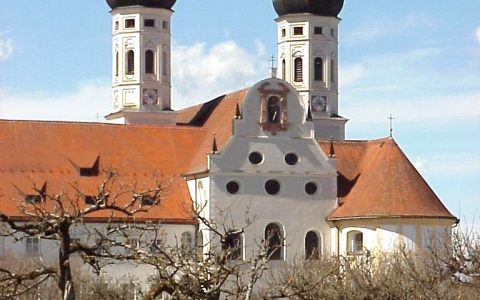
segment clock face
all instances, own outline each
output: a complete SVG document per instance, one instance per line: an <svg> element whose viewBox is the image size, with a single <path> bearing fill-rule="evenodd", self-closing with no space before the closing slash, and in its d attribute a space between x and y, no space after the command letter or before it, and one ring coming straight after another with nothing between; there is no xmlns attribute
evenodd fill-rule
<svg viewBox="0 0 480 300"><path fill-rule="evenodd" d="M156 89L144 89L143 94L143 104L146 105L154 105L158 104L158 94Z"/></svg>
<svg viewBox="0 0 480 300"><path fill-rule="evenodd" d="M322 96L312 96L311 103L311 107L313 112L325 112L326 110L326 97Z"/></svg>

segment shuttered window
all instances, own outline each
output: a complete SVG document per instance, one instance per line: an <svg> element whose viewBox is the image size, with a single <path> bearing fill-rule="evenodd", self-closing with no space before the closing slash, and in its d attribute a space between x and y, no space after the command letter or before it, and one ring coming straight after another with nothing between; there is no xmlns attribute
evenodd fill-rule
<svg viewBox="0 0 480 300"><path fill-rule="evenodd" d="M302 58L295 58L294 63L295 70L294 79L295 82L302 82L303 80L303 63Z"/></svg>

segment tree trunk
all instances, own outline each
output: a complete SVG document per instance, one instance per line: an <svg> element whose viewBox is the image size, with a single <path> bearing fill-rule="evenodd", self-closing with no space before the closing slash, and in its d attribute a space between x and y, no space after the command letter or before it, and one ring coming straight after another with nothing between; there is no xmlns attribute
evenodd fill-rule
<svg viewBox="0 0 480 300"><path fill-rule="evenodd" d="M60 236L59 259L59 275L58 286L62 292L62 298L65 300L75 300L75 295L74 286L71 274L70 259L70 234L69 230L70 226L66 223L62 223L60 226Z"/></svg>

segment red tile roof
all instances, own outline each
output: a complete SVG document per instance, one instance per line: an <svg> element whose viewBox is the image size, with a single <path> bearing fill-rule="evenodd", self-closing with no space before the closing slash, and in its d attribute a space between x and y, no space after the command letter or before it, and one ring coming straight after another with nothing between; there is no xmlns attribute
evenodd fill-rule
<svg viewBox="0 0 480 300"><path fill-rule="evenodd" d="M392 138L385 138L380 140L368 141L334 141L335 152L338 163L338 178L339 200L340 206L329 216L330 220L357 218L402 217L443 218L456 219L446 208L425 181ZM318 141L324 151L328 151L331 141Z"/></svg>
<svg viewBox="0 0 480 300"><path fill-rule="evenodd" d="M46 183L47 195L59 194L61 190L81 192L85 195L96 195L97 188L105 177L105 171L111 168L116 169L120 176L116 180L118 184L122 181L128 183L137 182L139 187L148 188L153 186L153 174L159 174L166 183L173 179L166 192L165 199L141 218L166 219L167 222L193 222L188 212L191 201L185 181L179 179L179 174L186 172L191 161L198 152L198 146L205 138L206 130L199 128L116 125L92 123L44 122L32 121L0 121L0 152L2 156L0 160L0 206L2 211L14 215L20 216L15 202L11 198L21 198L22 194L29 194L33 192L33 183L40 185ZM81 177L78 168L91 168L98 157L100 176ZM105 213L95 217L107 217Z"/></svg>

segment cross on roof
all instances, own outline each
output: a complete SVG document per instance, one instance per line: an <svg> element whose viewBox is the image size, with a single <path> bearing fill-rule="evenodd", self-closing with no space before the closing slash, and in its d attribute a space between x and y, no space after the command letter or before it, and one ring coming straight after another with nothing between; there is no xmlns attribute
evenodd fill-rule
<svg viewBox="0 0 480 300"><path fill-rule="evenodd" d="M272 55L270 59L271 63L271 67L274 68L275 66L275 64L276 60L274 55Z"/></svg>
<svg viewBox="0 0 480 300"><path fill-rule="evenodd" d="M97 122L99 122L99 118L100 116L98 112L97 111L95 115L96 121Z"/></svg>
<svg viewBox="0 0 480 300"><path fill-rule="evenodd" d="M389 132L390 132L389 136L392 137L393 137L393 120L395 119L391 113L390 116L387 118L390 122L390 128Z"/></svg>

